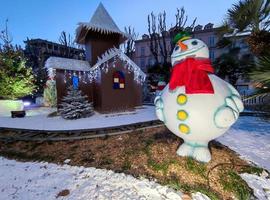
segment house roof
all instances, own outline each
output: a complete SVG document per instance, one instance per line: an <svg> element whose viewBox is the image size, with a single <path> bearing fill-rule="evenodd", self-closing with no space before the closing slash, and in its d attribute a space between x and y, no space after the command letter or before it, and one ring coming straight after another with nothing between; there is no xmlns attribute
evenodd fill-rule
<svg viewBox="0 0 270 200"><path fill-rule="evenodd" d="M235 31L232 33L228 33L224 34L224 36L225 38L236 37L248 36L251 35L251 31L247 31L237 32L237 30L233 30Z"/></svg>
<svg viewBox="0 0 270 200"><path fill-rule="evenodd" d="M91 19L90 22L80 22L78 27L76 30L76 41L81 44L87 34L87 31L91 30L95 32L99 32L104 34L115 33L120 35L122 40L125 40L128 36L120 30L107 11L104 7L102 3L100 3L94 14ZM85 36L81 36L83 29L87 29L86 34L83 35Z"/></svg>
<svg viewBox="0 0 270 200"><path fill-rule="evenodd" d="M112 48L107 51L99 58L98 59L97 63L92 67L89 66L91 65L87 61L71 59L58 57L50 57L46 60L45 64L45 68L50 69L48 68L59 69L77 71L83 71L87 72L88 76L91 81L98 78L101 71L105 71L106 73L106 68L110 66L106 64L110 59L117 57L126 63L125 67L130 71L134 72L134 79L137 83L141 83L145 81L146 75L134 62L119 49L115 48Z"/></svg>
<svg viewBox="0 0 270 200"><path fill-rule="evenodd" d="M126 62L128 70L133 71L134 75L134 79L138 82L140 82L140 83L144 81L146 77L146 74L141 70L139 66L134 63L130 58L119 49L115 48L113 48L106 51L100 58L99 57L97 62L91 69L91 71L95 72L95 74L99 74L96 72L99 71L101 67L104 63L104 66L106 62L115 57L117 57L121 60Z"/></svg>
<svg viewBox="0 0 270 200"><path fill-rule="evenodd" d="M89 62L81 60L71 59L67 58L55 57L50 57L46 60L45 64L45 68L61 69L65 70L82 71L90 71L91 69Z"/></svg>

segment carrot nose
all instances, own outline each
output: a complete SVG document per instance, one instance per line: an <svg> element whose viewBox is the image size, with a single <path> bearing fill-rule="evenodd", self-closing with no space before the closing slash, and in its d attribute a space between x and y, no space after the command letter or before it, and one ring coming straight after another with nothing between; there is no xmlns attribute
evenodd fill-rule
<svg viewBox="0 0 270 200"><path fill-rule="evenodd" d="M180 47L182 51L184 51L188 49L188 46L183 43L184 42L178 41L178 43L177 43Z"/></svg>

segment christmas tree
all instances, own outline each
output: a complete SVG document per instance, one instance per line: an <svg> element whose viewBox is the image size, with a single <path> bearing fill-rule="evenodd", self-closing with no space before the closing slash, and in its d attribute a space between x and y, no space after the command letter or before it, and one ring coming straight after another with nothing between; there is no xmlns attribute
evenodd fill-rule
<svg viewBox="0 0 270 200"><path fill-rule="evenodd" d="M61 105L60 103L61 108L59 110L61 116L65 119L76 119L88 117L94 114L93 108L93 104L88 102L87 97L87 96L82 95L82 92L78 89L76 89L72 86L71 85L68 89L67 95L63 98Z"/></svg>
<svg viewBox="0 0 270 200"><path fill-rule="evenodd" d="M28 67L25 65L26 61L20 49L14 47L7 48L5 48L0 50L0 97L4 99L16 99L30 94L34 91L35 87L34 84L34 77L32 73L32 69Z"/></svg>
<svg viewBox="0 0 270 200"><path fill-rule="evenodd" d="M8 28L6 20L6 26L5 30L1 30L0 35L0 46L0 99L16 99L31 94L35 89L34 81L34 77L32 71L32 69L26 66L26 60L23 54L23 50L18 46L14 46L11 44L12 38L8 33Z"/></svg>
<svg viewBox="0 0 270 200"><path fill-rule="evenodd" d="M43 94L44 100L44 104L47 106L52 107L56 107L57 103L57 96L56 85L56 81L54 80L48 80L46 83L45 88Z"/></svg>

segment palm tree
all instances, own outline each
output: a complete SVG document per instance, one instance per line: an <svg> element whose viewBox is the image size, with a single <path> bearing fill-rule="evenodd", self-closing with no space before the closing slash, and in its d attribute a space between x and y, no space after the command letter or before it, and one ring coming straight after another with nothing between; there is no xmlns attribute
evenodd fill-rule
<svg viewBox="0 0 270 200"><path fill-rule="evenodd" d="M235 4L234 4L232 8L228 10L228 17L227 21L229 26L234 29L238 29L239 31L248 30L249 30L253 32L257 32L263 30L269 30L270 16L269 18L270 8L270 0L242 0Z"/></svg>
<svg viewBox="0 0 270 200"><path fill-rule="evenodd" d="M267 55L259 57L259 58L255 66L255 68L250 74L250 78L255 81L260 83L265 87L262 87L268 91L270 91L270 50L269 49Z"/></svg>
<svg viewBox="0 0 270 200"><path fill-rule="evenodd" d="M270 43L268 42L270 39L270 32L269 34L270 26L270 0L241 0L235 4L228 10L227 17L221 29L222 32L233 32L235 33L243 31L250 31L251 35L246 39L250 47L252 52L257 56L265 54L265 49L270 49Z"/></svg>
<svg viewBox="0 0 270 200"><path fill-rule="evenodd" d="M251 54L242 55L240 58L239 53L240 49L238 48L233 48L228 52L223 54L218 58L216 59L214 63L216 71L216 74L220 77L224 79L227 79L231 84L235 86L237 81L239 77L246 78L246 76L251 70L252 65L253 61L252 56L249 55Z"/></svg>

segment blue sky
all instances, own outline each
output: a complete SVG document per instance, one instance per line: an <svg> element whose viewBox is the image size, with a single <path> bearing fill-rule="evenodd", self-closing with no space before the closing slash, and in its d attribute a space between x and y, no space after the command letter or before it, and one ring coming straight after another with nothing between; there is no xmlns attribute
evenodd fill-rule
<svg viewBox="0 0 270 200"><path fill-rule="evenodd" d="M158 13L164 10L167 12L167 21L169 27L175 21L174 16L177 8L184 6L191 22L194 17L198 17L197 23L204 25L209 22L212 22L216 25L220 24L226 13L227 9L231 7L232 4L237 2L239 0L135 0L80 0L0 0L0 29L4 29L5 19L9 18L9 28L13 38L13 43L22 45L24 40L28 37L31 38L41 38L57 42L61 31L64 30L69 33L74 34L78 22L85 22L89 21L99 3L102 2L121 30L126 26L131 25L140 35L147 32L147 15L151 12Z"/></svg>

